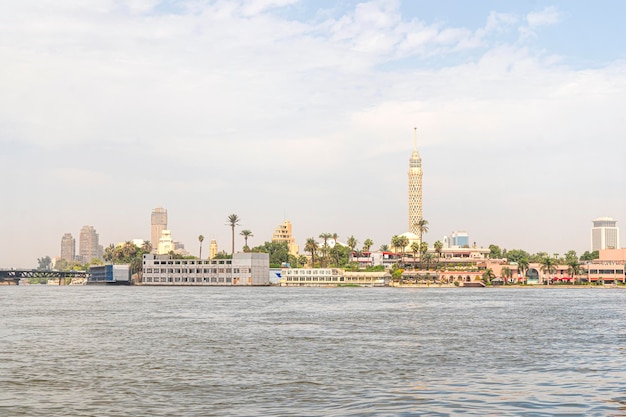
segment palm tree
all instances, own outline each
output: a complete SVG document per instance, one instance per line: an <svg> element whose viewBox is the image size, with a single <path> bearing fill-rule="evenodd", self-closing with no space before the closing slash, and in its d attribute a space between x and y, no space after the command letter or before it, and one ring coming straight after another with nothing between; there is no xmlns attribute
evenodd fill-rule
<svg viewBox="0 0 626 417"><path fill-rule="evenodd" d="M488 284L495 278L495 275L492 269L490 268L489 268L485 270L482 275L482 279L483 283Z"/></svg>
<svg viewBox="0 0 626 417"><path fill-rule="evenodd" d="M381 244L379 248L379 249L381 252L385 252L389 251L389 245L387 244Z"/></svg>
<svg viewBox="0 0 626 417"><path fill-rule="evenodd" d="M575 281L578 279L575 277L581 273L581 265L577 259L572 258L568 263L568 272Z"/></svg>
<svg viewBox="0 0 626 417"><path fill-rule="evenodd" d="M319 235L319 238L323 239L322 251L323 255L323 261L324 267L327 263L328 242L328 240L334 236L330 233L323 233Z"/></svg>
<svg viewBox="0 0 626 417"><path fill-rule="evenodd" d="M422 259L427 252L428 250L428 243L426 242L421 242L420 245L420 261L421 263Z"/></svg>
<svg viewBox="0 0 626 417"><path fill-rule="evenodd" d="M244 237L244 241L245 241L244 247L247 248L248 246L247 242L248 238L253 237L255 237L254 236L251 231L246 229L247 230L242 230L240 233L240 235Z"/></svg>
<svg viewBox="0 0 626 417"><path fill-rule="evenodd" d="M415 225L416 226L419 233L419 238L420 242L421 242L423 238L423 234L428 232L429 228L428 226L429 222L428 221L424 219L420 219Z"/></svg>
<svg viewBox="0 0 626 417"><path fill-rule="evenodd" d="M409 243L409 240L407 236L399 236L398 239L398 244L400 245L401 259L402 263L404 260L404 256L405 250Z"/></svg>
<svg viewBox="0 0 626 417"><path fill-rule="evenodd" d="M304 250L311 253L311 260L312 258L311 265L313 267L315 267L315 255L319 247L318 243L317 242L314 238L308 238L305 245Z"/></svg>
<svg viewBox="0 0 626 417"><path fill-rule="evenodd" d="M512 270L508 266L504 266L501 270L501 273L502 277L505 281L505 283L509 282L511 279L513 274Z"/></svg>
<svg viewBox="0 0 626 417"><path fill-rule="evenodd" d="M335 231L335 233L332 233L331 236L332 238L335 242L336 244L338 241L338 235Z"/></svg>
<svg viewBox="0 0 626 417"><path fill-rule="evenodd" d="M517 261L518 268L518 272L525 280L525 274L529 267L529 262L527 258L523 257Z"/></svg>
<svg viewBox="0 0 626 417"><path fill-rule="evenodd" d="M374 245L374 243L370 238L366 238L363 244L363 251L365 252L369 252L370 248Z"/></svg>
<svg viewBox="0 0 626 417"><path fill-rule="evenodd" d="M553 258L549 256L545 256L541 261L541 269L543 273L548 275L547 284L549 284L550 280L549 275L555 272L556 270L556 260Z"/></svg>
<svg viewBox="0 0 626 417"><path fill-rule="evenodd" d="M228 216L228 220L227 225L231 227L231 243L232 241L231 250L231 256L234 255L234 237L235 227L239 225L240 220L239 216L235 214L232 214Z"/></svg>
<svg viewBox="0 0 626 417"><path fill-rule="evenodd" d="M443 243L439 240L437 240L433 245L434 248L436 253L439 259L441 256L442 251L443 247Z"/></svg>
<svg viewBox="0 0 626 417"><path fill-rule="evenodd" d="M351 252L354 252L356 247L358 244L358 242L356 238L352 235L351 235L346 242L348 246L351 250Z"/></svg>
<svg viewBox="0 0 626 417"><path fill-rule="evenodd" d="M417 253L420 252L420 244L417 242L415 241L411 244L410 249L412 250L413 254L413 260L414 268L415 268L417 256Z"/></svg>
<svg viewBox="0 0 626 417"><path fill-rule="evenodd" d="M398 235L394 235L391 239L391 245L394 250L394 252L397 252L397 249L400 245L399 241L400 237Z"/></svg>
<svg viewBox="0 0 626 417"><path fill-rule="evenodd" d="M203 235L199 235L198 238L200 244L199 251L199 259L202 259L201 255L202 253L202 245L204 238L204 236Z"/></svg>

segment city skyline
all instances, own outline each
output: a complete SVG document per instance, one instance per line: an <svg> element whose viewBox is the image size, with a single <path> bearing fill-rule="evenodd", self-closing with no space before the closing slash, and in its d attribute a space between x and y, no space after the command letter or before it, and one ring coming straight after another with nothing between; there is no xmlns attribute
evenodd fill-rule
<svg viewBox="0 0 626 417"><path fill-rule="evenodd" d="M0 84L0 162L12 178L2 183L0 267L34 267L39 256L59 256L59 238L87 224L95 226L104 245L137 238L151 240L148 214L155 206L168 208L168 227L191 254L197 253L198 234L216 240L221 249L229 247L228 213L237 213L242 220L240 230L251 229L250 247L269 241L277 224L290 219L296 240L302 246L306 238L337 232L342 240L353 234L361 243L370 237L377 246L406 231L406 159L413 145L413 128L417 126L417 146L423 162L423 217L430 225L423 239L430 244L455 230L466 230L478 245L554 253L589 250L591 221L606 215L622 222L626 216L625 177L626 131L619 113L626 103L626 54L621 46L624 33L620 19L626 5L603 1L583 5L562 1L510 4L492 1L419 3L406 1L336 2L289 1L229 2L114 2L99 0L93 3L23 1L0 4L0 58L4 62Z"/></svg>

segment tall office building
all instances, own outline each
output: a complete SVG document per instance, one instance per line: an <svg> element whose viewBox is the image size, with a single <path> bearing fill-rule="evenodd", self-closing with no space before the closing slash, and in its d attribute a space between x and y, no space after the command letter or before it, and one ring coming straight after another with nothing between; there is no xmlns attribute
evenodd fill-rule
<svg viewBox="0 0 626 417"><path fill-rule="evenodd" d="M416 129L415 127L414 140L414 149L409 160L408 183L408 214L409 232L419 236L419 229L418 224L422 218L422 161L417 148Z"/></svg>
<svg viewBox="0 0 626 417"><path fill-rule="evenodd" d="M65 233L61 241L61 251L60 258L65 260L71 262L75 260L76 250L76 244L75 240L70 233Z"/></svg>
<svg viewBox="0 0 626 417"><path fill-rule="evenodd" d="M469 236L467 232L465 231L453 231L449 239L449 243L450 247L457 247L461 248L465 247L469 247Z"/></svg>
<svg viewBox="0 0 626 417"><path fill-rule="evenodd" d="M102 254L102 248L99 244L99 236L93 226L85 226L80 230L79 243L79 258L81 263L88 263L95 259L101 258Z"/></svg>
<svg viewBox="0 0 626 417"><path fill-rule="evenodd" d="M157 253L161 236L163 231L167 229L167 210L161 207L153 209L151 216L151 244L153 253Z"/></svg>
<svg viewBox="0 0 626 417"><path fill-rule="evenodd" d="M604 249L619 249L619 229L616 225L617 221L609 217L599 217L593 221L593 226L591 230L591 251L594 251Z"/></svg>

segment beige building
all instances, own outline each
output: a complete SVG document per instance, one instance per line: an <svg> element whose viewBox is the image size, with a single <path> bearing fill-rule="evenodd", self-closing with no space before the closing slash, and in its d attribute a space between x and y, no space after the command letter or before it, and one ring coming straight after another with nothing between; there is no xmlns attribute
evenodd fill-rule
<svg viewBox="0 0 626 417"><path fill-rule="evenodd" d="M151 242L153 254L158 252L159 244L163 231L167 229L167 210L161 207L153 209L151 216Z"/></svg>
<svg viewBox="0 0 626 417"><path fill-rule="evenodd" d="M80 230L79 241L79 259L81 263L88 263L95 259L99 259L102 257L103 249L99 244L99 236L93 226L85 226Z"/></svg>
<svg viewBox="0 0 626 417"><path fill-rule="evenodd" d="M72 237L71 233L65 233L61 241L61 251L60 258L70 262L74 261L76 256L76 240Z"/></svg>
<svg viewBox="0 0 626 417"><path fill-rule="evenodd" d="M287 242L289 250L289 254L294 256L298 256L299 252L299 247L295 241L292 232L292 225L289 220L285 220L282 224L277 227L274 232L272 238L272 242Z"/></svg>
<svg viewBox="0 0 626 417"><path fill-rule="evenodd" d="M209 259L212 259L216 257L218 252L218 247L217 243L215 239L212 239L210 243L209 250Z"/></svg>

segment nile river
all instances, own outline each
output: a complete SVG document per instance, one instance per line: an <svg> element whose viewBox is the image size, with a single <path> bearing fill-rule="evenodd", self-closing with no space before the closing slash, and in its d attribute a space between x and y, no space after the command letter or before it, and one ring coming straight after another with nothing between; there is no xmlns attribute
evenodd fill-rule
<svg viewBox="0 0 626 417"><path fill-rule="evenodd" d="M626 289L510 289L276 288L193 288L0 286L0 416L443 416L447 415L532 416L626 416Z"/></svg>

